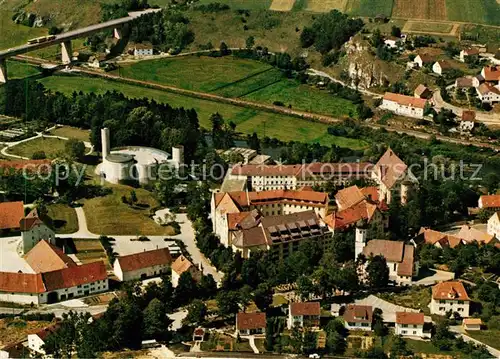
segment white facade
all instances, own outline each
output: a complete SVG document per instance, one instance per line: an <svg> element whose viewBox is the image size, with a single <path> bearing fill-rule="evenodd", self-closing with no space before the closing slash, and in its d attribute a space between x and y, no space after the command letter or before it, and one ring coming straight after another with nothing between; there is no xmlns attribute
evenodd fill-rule
<svg viewBox="0 0 500 359"><path fill-rule="evenodd" d="M294 328L295 327L303 328L305 326L309 328L310 329L319 329L319 325L320 317L318 316L291 315L291 310L289 309L288 313L287 324L287 328L290 330Z"/></svg>
<svg viewBox="0 0 500 359"><path fill-rule="evenodd" d="M424 337L429 337L429 334L424 334L424 329L422 324L402 324L396 323L395 326L395 334L397 335L415 337L415 336L423 338Z"/></svg>
<svg viewBox="0 0 500 359"><path fill-rule="evenodd" d="M362 253L363 253L363 248L365 247L367 238L367 229L365 228L356 228L355 235L355 256L354 260L357 260L358 256Z"/></svg>
<svg viewBox="0 0 500 359"><path fill-rule="evenodd" d="M113 271L114 273L120 281L124 281L139 280L144 279L150 277L159 276L165 273L167 273L170 267L170 263L155 265L150 267L142 268L136 270L123 272L118 259L114 261Z"/></svg>
<svg viewBox="0 0 500 359"><path fill-rule="evenodd" d="M134 56L152 56L153 54L153 48L137 48L137 46L134 50Z"/></svg>
<svg viewBox="0 0 500 359"><path fill-rule="evenodd" d="M172 270L171 275L171 281L173 288L176 288L178 284L180 277L180 276L176 271Z"/></svg>
<svg viewBox="0 0 500 359"><path fill-rule="evenodd" d="M459 127L460 131L465 132L469 132L473 130L475 123L474 121L460 121L460 123Z"/></svg>
<svg viewBox="0 0 500 359"><path fill-rule="evenodd" d="M446 299L439 300L432 298L430 305L431 314L435 314L444 316L448 312L451 310L453 313L456 312L463 318L469 317L469 313L470 303L468 300Z"/></svg>
<svg viewBox="0 0 500 359"><path fill-rule="evenodd" d="M0 302L9 302L28 305L37 305L41 304L46 303L46 297L45 293L38 294L24 293L0 292Z"/></svg>
<svg viewBox="0 0 500 359"><path fill-rule="evenodd" d="M37 334L29 334L27 338L28 340L28 348L33 352L40 354L45 355L45 351L44 351L43 347L45 343Z"/></svg>
<svg viewBox="0 0 500 359"><path fill-rule="evenodd" d="M442 75L444 71L440 63L439 62L435 62L433 65L432 69L434 73L441 75Z"/></svg>
<svg viewBox="0 0 500 359"><path fill-rule="evenodd" d="M26 231L22 231L21 236L22 234L22 241L23 253L25 254L31 250L36 244L42 240L47 240L50 244L55 244L55 232L42 222L43 223L38 223L33 225L31 229Z"/></svg>
<svg viewBox="0 0 500 359"><path fill-rule="evenodd" d="M491 104L495 103L500 102L500 93L490 90L491 91L486 91L482 93L480 90L481 86L475 89L478 95L478 96L483 103L487 103Z"/></svg>
<svg viewBox="0 0 500 359"><path fill-rule="evenodd" d="M344 321L344 326L347 330L360 331L370 331L372 330L371 325L370 323L350 322Z"/></svg>
<svg viewBox="0 0 500 359"><path fill-rule="evenodd" d="M404 105L394 101L386 100L388 99L383 99L382 105L380 106L381 108L395 113L402 116L406 116L414 118L422 119L424 116L424 108L414 107L410 105Z"/></svg>
<svg viewBox="0 0 500 359"><path fill-rule="evenodd" d="M497 238L500 238L500 220L499 215L495 212L489 219L487 223L487 233L491 235L493 235Z"/></svg>

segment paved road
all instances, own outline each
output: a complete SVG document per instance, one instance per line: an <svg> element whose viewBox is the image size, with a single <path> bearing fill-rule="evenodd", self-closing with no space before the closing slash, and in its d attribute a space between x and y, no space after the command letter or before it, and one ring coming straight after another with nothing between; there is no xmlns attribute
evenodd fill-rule
<svg viewBox="0 0 500 359"><path fill-rule="evenodd" d="M450 331L454 332L461 336L464 340L466 342L472 342L479 345L484 345L490 353L494 358L500 358L500 350L498 350L479 341L467 335L466 331L464 330L462 326L450 326Z"/></svg>

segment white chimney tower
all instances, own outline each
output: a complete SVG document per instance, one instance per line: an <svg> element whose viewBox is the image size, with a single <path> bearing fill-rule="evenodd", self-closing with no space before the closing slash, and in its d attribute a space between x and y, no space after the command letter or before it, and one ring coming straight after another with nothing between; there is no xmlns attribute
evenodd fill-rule
<svg viewBox="0 0 500 359"><path fill-rule="evenodd" d="M102 154L102 156L103 162L109 154L110 152L110 135L109 128L102 128L101 131Z"/></svg>

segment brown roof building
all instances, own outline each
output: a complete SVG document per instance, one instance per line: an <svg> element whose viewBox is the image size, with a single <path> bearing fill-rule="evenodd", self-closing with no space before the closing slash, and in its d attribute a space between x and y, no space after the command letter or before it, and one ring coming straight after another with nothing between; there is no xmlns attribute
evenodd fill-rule
<svg viewBox="0 0 500 359"><path fill-rule="evenodd" d="M265 332L266 324L266 313L250 313L238 312L236 318L236 328L240 333L245 335L256 334L261 334Z"/></svg>
<svg viewBox="0 0 500 359"><path fill-rule="evenodd" d="M73 266L59 270L43 273L43 278L45 285L47 291L53 291L55 290L81 286L99 281L107 281L107 272L106 267L103 261L98 261L96 262L88 263L77 266Z"/></svg>
<svg viewBox="0 0 500 359"><path fill-rule="evenodd" d="M414 247L401 241L381 240L370 240L363 249L363 254L367 257L380 255L384 257L390 270L390 278L399 283L411 283L411 278L418 273L418 263L416 263L415 258Z"/></svg>
<svg viewBox="0 0 500 359"><path fill-rule="evenodd" d="M397 103L400 105L405 106L416 108L424 109L427 103L427 100L420 98L413 97L395 93L386 92L384 95L383 99L389 101Z"/></svg>
<svg viewBox="0 0 500 359"><path fill-rule="evenodd" d="M294 327L299 327L318 328L320 323L321 308L319 302L295 302L289 304L287 325L288 329L292 329Z"/></svg>
<svg viewBox="0 0 500 359"><path fill-rule="evenodd" d="M172 283L173 287L176 287L180 278L183 273L187 272L191 273L192 278L197 281L201 280L202 273L192 262L183 255L181 255L173 262L171 267L172 271Z"/></svg>
<svg viewBox="0 0 500 359"><path fill-rule="evenodd" d="M20 200L16 202L4 202L0 203L0 230L20 230L20 224L21 220L24 216L24 204Z"/></svg>
<svg viewBox="0 0 500 359"><path fill-rule="evenodd" d="M373 319L373 310L372 306L350 304L347 307L343 315L345 327L350 330L360 330L371 331L371 326Z"/></svg>
<svg viewBox="0 0 500 359"><path fill-rule="evenodd" d="M438 247L443 248L447 247L454 248L461 244L462 244L462 239L456 236L451 235L437 231L427 228L422 227L419 232L419 234L415 237L413 241L418 245L424 244L433 245Z"/></svg>
<svg viewBox="0 0 500 359"><path fill-rule="evenodd" d="M462 282L456 281L451 281L447 282L442 282L435 285L432 289L432 299L437 300L449 300L451 299L456 300L469 301L471 300L468 295Z"/></svg>
<svg viewBox="0 0 500 359"><path fill-rule="evenodd" d="M406 312L396 312L396 324L415 325L424 325L425 320L424 317L424 313Z"/></svg>
<svg viewBox="0 0 500 359"><path fill-rule="evenodd" d="M426 86L422 84L419 84L415 90L414 92L414 96L415 98L426 99L430 99L432 96L432 91Z"/></svg>
<svg viewBox="0 0 500 359"><path fill-rule="evenodd" d="M140 279L163 274L168 272L168 269L172 263L172 257L168 248L163 248L159 249L140 252L133 254L119 257L115 260L114 267L114 274L122 281L126 281Z"/></svg>
<svg viewBox="0 0 500 359"><path fill-rule="evenodd" d="M77 266L75 262L60 249L44 240L42 240L26 254L25 259L28 264L33 270L36 273L42 273L54 271Z"/></svg>

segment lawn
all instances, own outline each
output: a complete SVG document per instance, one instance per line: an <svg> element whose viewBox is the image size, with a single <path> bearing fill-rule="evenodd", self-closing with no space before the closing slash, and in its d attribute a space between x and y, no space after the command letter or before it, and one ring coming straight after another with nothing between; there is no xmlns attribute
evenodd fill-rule
<svg viewBox="0 0 500 359"><path fill-rule="evenodd" d="M252 93L244 97L244 99L271 104L276 101L281 101L287 106L291 105L292 109L295 109L337 117L356 117L356 106L350 101L337 97L331 95L324 91L319 90L308 85L300 84L293 80L284 80Z"/></svg>
<svg viewBox="0 0 500 359"><path fill-rule="evenodd" d="M354 15L370 17L374 17L380 14L388 16L392 15L393 1L395 0L348 0L346 7L346 12L350 13Z"/></svg>
<svg viewBox="0 0 500 359"><path fill-rule="evenodd" d="M64 153L66 141L64 140L53 138L49 138L41 137L43 138L38 138L25 142L19 144L13 147L9 148L8 153L29 158L31 158L35 152L42 151L44 152L47 158L56 158L59 154Z"/></svg>
<svg viewBox="0 0 500 359"><path fill-rule="evenodd" d="M461 353L453 351L444 352L435 347L431 342L427 341L416 340L408 339L404 339L407 343L407 347L411 350L416 354L426 354L437 355L441 357L443 355L448 355L453 358L461 358L465 359L465 356Z"/></svg>
<svg viewBox="0 0 500 359"><path fill-rule="evenodd" d="M486 344L499 350L500 350L500 344L499 340L500 336L500 330L483 330L481 331L469 331L468 330L467 335Z"/></svg>
<svg viewBox="0 0 500 359"><path fill-rule="evenodd" d="M93 233L105 235L173 235L173 230L169 227L162 227L149 217L151 209L159 206L159 204L150 192L140 188L134 189L129 186L105 184L112 189L112 193L106 196L83 200L83 208L86 215L88 228ZM122 202L122 196L130 196L131 190L135 190L138 200L138 206L133 207Z"/></svg>
<svg viewBox="0 0 500 359"><path fill-rule="evenodd" d="M234 59L230 56L219 58L214 58L206 56L187 56L174 59L164 59L148 61L142 61L132 64L123 66L118 70L114 71L115 75L119 73L124 77L128 77L136 79L171 85L185 89L206 92L212 92L225 85L232 83L241 79L261 72L270 69L270 65L265 64L260 62L243 59Z"/></svg>
<svg viewBox="0 0 500 359"><path fill-rule="evenodd" d="M431 300L431 292L430 288L420 287L412 287L400 293L383 293L379 294L380 298L394 304L415 309L419 309L428 314L429 310L428 306Z"/></svg>
<svg viewBox="0 0 500 359"><path fill-rule="evenodd" d="M52 226L57 234L70 234L78 231L78 221L76 213L74 209L66 205L62 204L52 204L47 206L48 211L48 215L52 221Z"/></svg>
<svg viewBox="0 0 500 359"><path fill-rule="evenodd" d="M428 22L411 22L409 27L411 31L422 32L434 32L446 34L450 33L453 27L453 25L448 23Z"/></svg>
<svg viewBox="0 0 500 359"><path fill-rule="evenodd" d="M449 20L453 20L476 23L482 23L494 25L500 25L500 3L495 0L446 0L446 4L447 16Z"/></svg>
<svg viewBox="0 0 500 359"><path fill-rule="evenodd" d="M32 65L16 61L7 61L7 72L8 78L12 79L23 78L40 74L39 69Z"/></svg>
<svg viewBox="0 0 500 359"><path fill-rule="evenodd" d="M237 130L245 134L250 134L254 132L261 136L274 137L284 141L292 140L306 142L318 142L325 145L337 144L340 146L350 142L350 139L327 136L328 125L304 120L279 114L271 113L203 100L170 93L158 90L144 88L137 86L123 84L96 78L57 76L52 76L39 80L49 89L70 95L76 89L87 92L103 93L107 91L119 90L129 97L138 98L148 97L157 101L168 103L174 107L194 108L198 114L200 125L206 128L210 126L209 118L211 114L218 112L223 115L226 120L236 122ZM367 146L363 141L353 140L354 148L361 148Z"/></svg>
<svg viewBox="0 0 500 359"><path fill-rule="evenodd" d="M62 126L64 127L59 127L51 131L50 130L50 135L53 135L63 137L76 139L82 141L89 141L90 131L73 127L67 126Z"/></svg>

